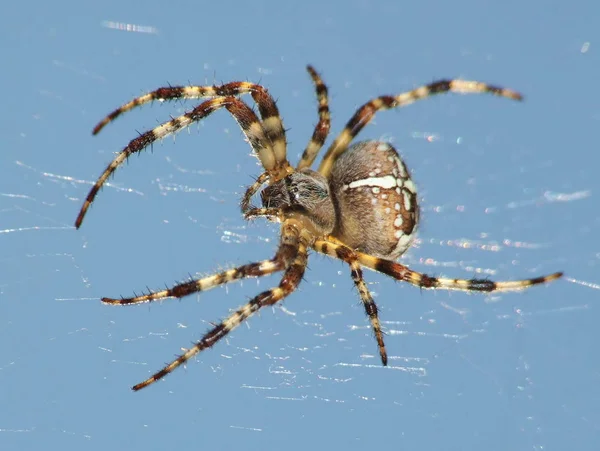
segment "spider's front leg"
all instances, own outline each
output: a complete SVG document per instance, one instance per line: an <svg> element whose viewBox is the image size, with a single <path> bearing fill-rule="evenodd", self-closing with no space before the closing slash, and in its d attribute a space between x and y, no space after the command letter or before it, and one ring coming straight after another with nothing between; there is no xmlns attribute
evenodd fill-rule
<svg viewBox="0 0 600 451"><path fill-rule="evenodd" d="M270 175L266 172L261 174L251 186L247 188L240 204L241 210L246 220L252 220L261 217L265 217L270 220L276 222L282 222L285 218L284 211L280 208L260 207L256 207L251 204L252 197L261 189L264 184L270 181Z"/></svg>
<svg viewBox="0 0 600 451"><path fill-rule="evenodd" d="M307 69L314 83L318 102L318 108L319 120L314 129L313 135L304 151L300 160L297 166L297 170L310 167L325 142L330 130L331 122L328 93L327 87L319 75L313 67L309 65Z"/></svg>
<svg viewBox="0 0 600 451"><path fill-rule="evenodd" d="M238 123L255 153L266 171L270 174L276 174L287 171L286 162L279 162L276 158L273 148L260 121L254 112L245 104L235 97L218 97L204 102L192 110L184 114L143 133L131 141L122 151L117 154L113 160L106 168L89 191L77 217L75 224L76 229L80 227L87 212L101 188L109 177L133 154L141 152L153 143L182 130L194 123L200 121L214 112L223 108L227 109Z"/></svg>
<svg viewBox="0 0 600 451"><path fill-rule="evenodd" d="M270 180L270 176L268 172L264 172L258 177L252 185L248 187L242 198L240 205L241 210L244 215L246 215L248 211L254 208L251 204L251 199L262 187L266 183Z"/></svg>

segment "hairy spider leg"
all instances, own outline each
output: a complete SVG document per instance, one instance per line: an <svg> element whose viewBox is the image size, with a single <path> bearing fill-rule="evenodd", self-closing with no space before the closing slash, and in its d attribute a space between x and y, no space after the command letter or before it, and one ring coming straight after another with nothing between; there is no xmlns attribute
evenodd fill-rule
<svg viewBox="0 0 600 451"><path fill-rule="evenodd" d="M311 166L319 151L322 147L329 133L331 122L327 87L316 70L310 64L307 68L315 86L318 103L318 108L319 120L315 127L313 134L297 166L297 170L303 169Z"/></svg>
<svg viewBox="0 0 600 451"><path fill-rule="evenodd" d="M205 334L200 340L173 361L144 381L132 387L135 392L164 377L186 362L191 358L205 349L211 347L261 308L266 306L273 305L286 297L295 290L301 281L307 265L307 248L310 238L298 228L293 219L282 226L282 242L289 245L285 254L286 269L278 286L259 294Z"/></svg>
<svg viewBox="0 0 600 451"><path fill-rule="evenodd" d="M243 214L246 214L250 209L255 208L251 204L251 200L254 195L260 190L265 183L269 182L270 177L268 172L265 172L258 176L254 183L250 186L249 186L244 194L240 203L240 207Z"/></svg>
<svg viewBox="0 0 600 451"><path fill-rule="evenodd" d="M559 272L527 279L507 281L494 281L487 279L461 279L441 278L429 276L425 274L414 271L403 265L397 262L376 257L357 251L355 252L361 265L392 277L397 280L403 281L420 288L425 289L438 289L464 291L491 292L502 292L521 291L535 285L544 284L558 279L563 276L563 272ZM329 237L335 242L335 238Z"/></svg>
<svg viewBox="0 0 600 451"><path fill-rule="evenodd" d="M230 97L218 97L204 102L189 112L162 124L157 127L142 134L130 142L112 161L97 180L90 190L82 206L75 223L76 228L80 227L86 213L100 189L111 174L133 154L141 151L153 143L181 130L196 122L200 121L218 109L225 108L229 111L238 123L264 168L269 173L277 173L277 164L273 149L265 134L264 128L256 115L247 105L237 98L229 96Z"/></svg>
<svg viewBox="0 0 600 451"><path fill-rule="evenodd" d="M462 80L440 80L404 93L394 96L381 96L371 100L358 109L328 149L318 169L321 174L328 177L337 158L347 150L349 144L372 119L377 111L403 107L431 96L451 91L466 94L488 93L514 100L522 100L522 95L514 90L490 85L482 82Z"/></svg>
<svg viewBox="0 0 600 451"><path fill-rule="evenodd" d="M277 161L281 167L289 166L286 159L286 143L285 130L275 101L263 86L249 82L236 81L217 86L175 86L163 87L133 99L113 111L99 122L94 128L92 133L96 135L108 124L123 114L135 108L154 101L165 101L181 99L213 98L220 97L237 96L249 93L258 106L265 132L272 144Z"/></svg>
<svg viewBox="0 0 600 451"><path fill-rule="evenodd" d="M278 250L275 256L271 259L251 263L217 273L203 278L190 280L176 285L167 289L128 298L110 298L104 297L101 299L103 303L115 305L129 305L155 301L167 298L181 298L197 292L204 292L221 285L247 278L260 277L284 270L288 257L293 250L290 249L290 245L282 245Z"/></svg>
<svg viewBox="0 0 600 451"><path fill-rule="evenodd" d="M343 261L350 266L351 276L358 291L366 313L369 318L378 346L381 359L383 366L387 365L388 358L383 338L383 334L378 316L378 308L365 282L357 253L347 246L338 241L334 242L325 240L317 240L313 245L314 250L329 256Z"/></svg>

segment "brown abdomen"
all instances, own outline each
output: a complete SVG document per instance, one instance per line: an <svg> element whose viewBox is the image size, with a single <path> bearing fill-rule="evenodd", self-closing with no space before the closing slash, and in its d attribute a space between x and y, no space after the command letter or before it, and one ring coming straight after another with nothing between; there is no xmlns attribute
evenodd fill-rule
<svg viewBox="0 0 600 451"><path fill-rule="evenodd" d="M332 235L339 239L352 248L378 257L395 260L407 250L413 240L419 217L416 188L406 167L395 149L389 143L373 141L357 142L338 158L333 167L330 179L330 187L334 201L337 222Z"/></svg>

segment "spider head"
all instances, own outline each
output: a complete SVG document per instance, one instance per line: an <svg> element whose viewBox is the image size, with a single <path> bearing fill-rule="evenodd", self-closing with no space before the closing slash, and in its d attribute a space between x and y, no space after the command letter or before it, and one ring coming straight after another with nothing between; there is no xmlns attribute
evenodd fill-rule
<svg viewBox="0 0 600 451"><path fill-rule="evenodd" d="M269 208L280 208L286 213L298 213L310 220L321 234L330 234L335 224L335 211L327 179L317 172L309 169L303 169L292 173L262 190L261 195L263 206Z"/></svg>

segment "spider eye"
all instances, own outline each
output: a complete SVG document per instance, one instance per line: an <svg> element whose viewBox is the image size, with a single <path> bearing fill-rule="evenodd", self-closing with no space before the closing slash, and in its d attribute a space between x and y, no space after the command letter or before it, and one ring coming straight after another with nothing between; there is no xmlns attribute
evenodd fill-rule
<svg viewBox="0 0 600 451"><path fill-rule="evenodd" d="M289 191L292 196L294 200L298 201L301 197L300 190L299 188L295 183L290 189Z"/></svg>

